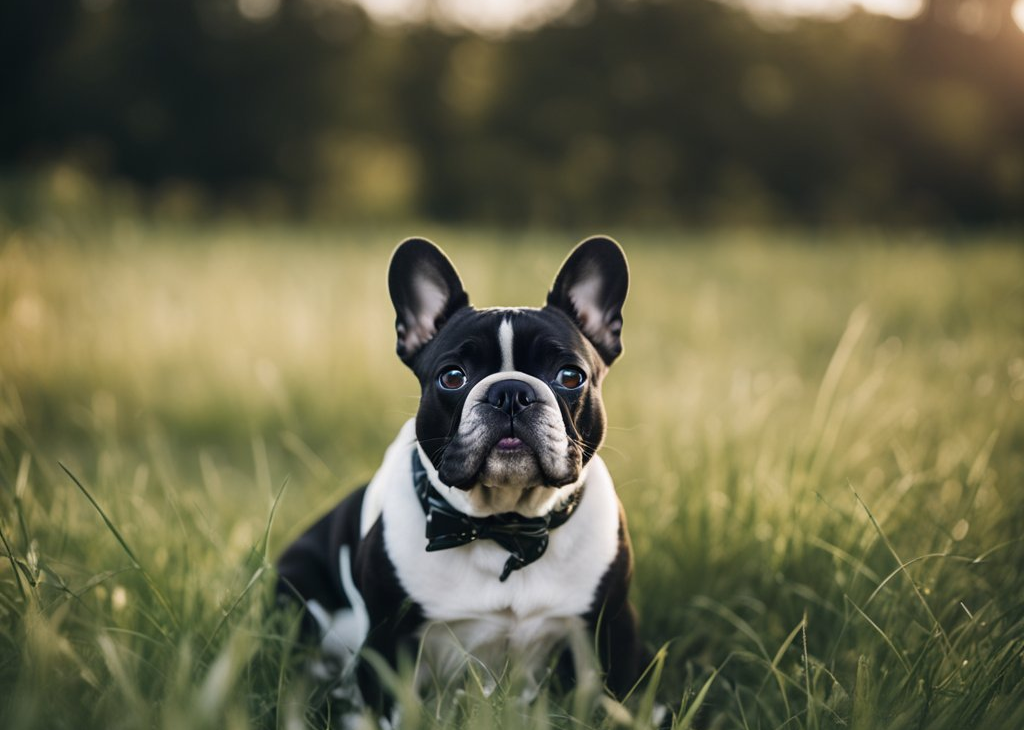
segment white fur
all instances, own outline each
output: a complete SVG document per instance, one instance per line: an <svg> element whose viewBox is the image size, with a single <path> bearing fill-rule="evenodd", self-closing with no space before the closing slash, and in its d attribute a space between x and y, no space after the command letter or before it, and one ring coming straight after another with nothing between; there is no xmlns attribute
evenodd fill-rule
<svg viewBox="0 0 1024 730"><path fill-rule="evenodd" d="M584 623L580 617L540 616L519 620L511 616L501 614L482 618L428 623L421 630L424 660L419 667L417 682L421 687L432 685L442 687L453 680L458 680L467 667L476 668L483 681L485 694L489 695L507 669L513 668L526 683L526 691L537 690L543 677L541 669L549 660L554 650L561 645L569 645L571 635L584 632Z"/></svg>
<svg viewBox="0 0 1024 730"><path fill-rule="evenodd" d="M569 290L569 296L584 326L601 324L601 311L597 304L597 300L601 290L602 279L598 274L592 273L583 279Z"/></svg>
<svg viewBox="0 0 1024 730"><path fill-rule="evenodd" d="M499 327L498 334L502 358L501 359L501 371L510 371L514 370L513 359L513 327L510 319L506 318L501 323Z"/></svg>
<svg viewBox="0 0 1024 730"><path fill-rule="evenodd" d="M590 339L604 344L610 347L614 345L615 335L609 331L604 320L604 312L599 303L603 281L601 275L594 271L588 274L569 290L568 295L576 311L581 328Z"/></svg>
<svg viewBox="0 0 1024 730"><path fill-rule="evenodd" d="M409 351L414 351L427 342L436 334L435 322L446 306L450 293L445 286L441 285L434 279L428 276L420 275L414 278L412 283L416 302L418 306L418 317L416 310L406 309L403 314L406 325L403 333L406 346Z"/></svg>
<svg viewBox="0 0 1024 730"><path fill-rule="evenodd" d="M590 609L599 583L618 551L619 507L610 475L599 457L592 458L585 473L585 486L577 511L569 521L551 532L548 550L540 560L512 573L504 583L498 580L509 553L487 539L444 551L426 552L425 515L411 483L411 451L415 446L413 420L404 426L367 490L362 517L372 517L376 511L367 504L382 504L385 549L407 594L420 606L429 622L423 630L427 675L451 676L452 664L464 663L471 656L498 676L511 656L534 672L541 669L551 648L578 624L578 617Z"/></svg>
<svg viewBox="0 0 1024 730"><path fill-rule="evenodd" d="M330 635L347 651L354 655L361 647L369 630L369 618L365 603L356 587L352 576L351 551L348 545L342 545L339 550L339 571L343 589L352 607L335 612L330 631Z"/></svg>
<svg viewBox="0 0 1024 730"><path fill-rule="evenodd" d="M393 488L393 483L397 480L402 480L402 474L411 474L411 449L416 444L415 419L409 419L400 430L398 435L386 451L381 465L366 488L361 509L360 522L360 537L364 538L382 513L384 503ZM430 462L426 459L425 464Z"/></svg>
<svg viewBox="0 0 1024 730"><path fill-rule="evenodd" d="M307 601L307 608L321 629L321 648L324 654L323 658L312 663L310 670L314 677L323 680L332 680L340 669L342 676L350 675L353 669L355 657L364 643L369 627L369 619L364 600L356 588L352 576L350 547L343 544L339 550L339 572L344 592L352 607L339 610L330 615L317 600ZM359 697L352 682L344 682L333 691L334 696L358 703Z"/></svg>

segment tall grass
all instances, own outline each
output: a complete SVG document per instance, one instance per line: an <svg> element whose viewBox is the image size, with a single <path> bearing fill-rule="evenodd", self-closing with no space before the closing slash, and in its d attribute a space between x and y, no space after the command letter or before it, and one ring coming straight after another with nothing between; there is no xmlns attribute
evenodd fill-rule
<svg viewBox="0 0 1024 730"><path fill-rule="evenodd" d="M604 699L592 684L522 705L510 681L488 696L471 677L460 692L420 707L403 672L395 678L407 727L644 727L655 694L676 712L676 725L715 728L1015 728L1024 726L1024 256L1008 239L952 247L936 240L851 237L836 248L804 237L621 232L635 282L625 312L626 354L604 384L611 429L604 452L627 510L637 556L634 595L648 641L664 650L650 680L622 707ZM0 233L0 726L7 728L179 728L318 727L316 693L291 650L295 618L267 610L274 555L322 510L371 475L392 435L416 407L416 383L393 355L392 318L383 280L388 253L399 236L376 232L230 227L200 230L149 227L129 222L97 234L42 227ZM429 230L451 253L478 305L538 303L571 240L556 235Z"/></svg>

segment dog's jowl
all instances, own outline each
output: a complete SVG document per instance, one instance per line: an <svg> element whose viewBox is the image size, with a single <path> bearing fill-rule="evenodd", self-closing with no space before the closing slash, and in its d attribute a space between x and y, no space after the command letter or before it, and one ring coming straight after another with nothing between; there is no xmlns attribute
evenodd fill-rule
<svg viewBox="0 0 1024 730"><path fill-rule="evenodd" d="M619 245L607 238L590 238L578 246L559 269L544 307L474 309L454 267L441 250L423 239L408 239L394 252L387 281L396 313L397 353L419 380L422 392L416 416L403 426L371 482L346 498L287 549L279 561L279 597L299 599L305 605L304 626L339 673L343 693L382 711L388 703L368 663L360 659L371 650L395 667L402 652L423 650L417 679L423 687L446 686L472 663L485 668L484 676L500 676L511 666L534 684L542 682L551 666L572 667L572 661L556 661L574 635L591 635L607 688L619 697L631 688L643 667L634 614L627 597L632 561L625 520L610 475L597 452L607 429L600 387L609 367L621 352L622 309L628 286L627 264Z"/></svg>

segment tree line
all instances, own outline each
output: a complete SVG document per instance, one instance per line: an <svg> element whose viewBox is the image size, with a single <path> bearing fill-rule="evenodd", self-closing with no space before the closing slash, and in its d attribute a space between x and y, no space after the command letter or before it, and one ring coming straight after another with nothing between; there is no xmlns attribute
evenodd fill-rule
<svg viewBox="0 0 1024 730"><path fill-rule="evenodd" d="M100 184L129 186L141 202L184 198L200 210L269 210L284 216L350 220L409 218L505 224L866 224L998 226L1024 223L1024 34L1008 19L1012 1L993 1L982 18L964 14L960 0L933 0L919 17L904 21L857 12L841 20L796 20L769 24L732 5L706 0L680 2L585 0L540 29L492 38L433 24L378 26L358 6L334 0L284 0L267 18L248 19L233 0L15 0L0 7L0 172L11 180L63 165Z"/></svg>

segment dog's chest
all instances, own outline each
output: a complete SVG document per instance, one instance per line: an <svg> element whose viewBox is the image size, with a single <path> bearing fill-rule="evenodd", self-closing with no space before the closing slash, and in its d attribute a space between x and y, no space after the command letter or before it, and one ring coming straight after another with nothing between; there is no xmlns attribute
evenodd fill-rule
<svg viewBox="0 0 1024 730"><path fill-rule="evenodd" d="M530 680L538 680L543 668L556 649L566 645L574 635L582 636L584 625L580 617L538 616L517 616L510 611L492 613L482 617L427 622L420 631L424 660L421 671L430 672L441 678L453 676L470 663L486 669L485 676L499 677L510 665Z"/></svg>
<svg viewBox="0 0 1024 730"><path fill-rule="evenodd" d="M584 625L582 617L592 609L603 578L619 551L619 505L609 473L598 456L589 464L582 496L573 517L550 533L547 550L541 558L499 581L509 552L487 539L450 549L426 552L424 512L413 487L410 466L414 440L411 421L387 453L384 464L367 489L361 517L364 532L379 518L383 524L384 548L401 588L420 608L425 621L419 630L429 671L440 671L439 677L449 676L470 659L499 674L510 658L533 674L545 664L552 650Z"/></svg>
<svg viewBox="0 0 1024 730"><path fill-rule="evenodd" d="M427 553L419 540L386 541L388 553L404 589L422 609L426 620L419 630L424 658L418 678L421 687L444 681L471 666L484 670L480 675L487 685L511 666L532 686L539 682L551 655L585 627L581 616L589 610L608 562L604 558L604 540L591 541L586 530L552 532L547 552L541 559L509 575L505 582L498 579L509 553L490 541L477 542L454 549ZM384 508L385 535L390 519L398 521L417 514ZM618 525L608 524L598 530L613 539ZM422 519L416 521L422 531Z"/></svg>
<svg viewBox="0 0 1024 730"><path fill-rule="evenodd" d="M597 586L594 576L599 570L581 553L567 554L572 535L553 535L548 551L542 559L514 573L503 583L497 579L507 555L499 546L485 542L437 553L424 553L429 559L416 564L418 580L406 581L410 596L423 607L427 620L420 630L424 660L421 671L434 673L435 679L453 676L470 663L484 669L483 677L498 677L511 665L532 683L537 681L553 652L585 627L581 615L589 609Z"/></svg>
<svg viewBox="0 0 1024 730"><path fill-rule="evenodd" d="M482 540L455 548L426 552L426 517L412 484L411 457L415 442L413 421L409 420L387 453L383 465L367 488L360 520L364 536L379 518L383 523L384 548L402 588L422 609L427 620L452 621L509 614L519 620L541 617L554 618L583 615L591 608L597 588L619 550L619 504L610 475L600 457L595 456L588 465L582 495L571 520L551 531L546 553L535 562L511 573L505 582L498 580L509 554L495 542Z"/></svg>
<svg viewBox="0 0 1024 730"><path fill-rule="evenodd" d="M618 551L619 518L618 501L604 465L594 457L579 506L571 519L550 533L547 550L539 560L511 573L505 581L498 580L509 554L497 544L486 539L451 549L429 552L425 550L425 515L408 479L400 479L390 483L382 507L385 549L403 589L422 609L426 620L448 622L479 620L503 625L511 632L520 633L539 622L583 615L591 608L601 580Z"/></svg>
<svg viewBox="0 0 1024 730"><path fill-rule="evenodd" d="M401 582L409 594L422 608L427 620L450 622L479 620L492 627L497 634L502 631L521 634L539 630L546 621L581 615L589 609L605 566L593 562L595 555L586 555L587 548L572 552L573 534L552 534L547 552L540 560L510 574L504 583L498 579L509 554L496 544L485 541L450 550L431 553L389 549Z"/></svg>

